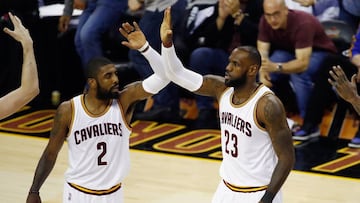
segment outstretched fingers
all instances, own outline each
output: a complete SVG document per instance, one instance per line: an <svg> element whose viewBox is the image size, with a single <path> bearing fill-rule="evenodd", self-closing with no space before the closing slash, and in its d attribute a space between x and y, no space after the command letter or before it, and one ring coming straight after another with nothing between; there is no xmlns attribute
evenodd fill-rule
<svg viewBox="0 0 360 203"><path fill-rule="evenodd" d="M140 27L137 23L137 22L134 21L133 23L134 27L134 31L141 31Z"/></svg>
<svg viewBox="0 0 360 203"><path fill-rule="evenodd" d="M164 12L164 16L163 21L160 28L160 33L162 42L165 47L169 47L172 46L172 42L173 32L171 26L171 9L169 6Z"/></svg>
<svg viewBox="0 0 360 203"><path fill-rule="evenodd" d="M21 20L16 16L9 12L8 14L11 21L13 25L14 29L15 30L11 30L8 28L4 28L3 31L19 42L23 42L27 41L31 42L32 40L28 31L22 24Z"/></svg>
<svg viewBox="0 0 360 203"><path fill-rule="evenodd" d="M169 26L170 29L171 27L171 9L169 6L165 11L164 15L164 19L165 23Z"/></svg>

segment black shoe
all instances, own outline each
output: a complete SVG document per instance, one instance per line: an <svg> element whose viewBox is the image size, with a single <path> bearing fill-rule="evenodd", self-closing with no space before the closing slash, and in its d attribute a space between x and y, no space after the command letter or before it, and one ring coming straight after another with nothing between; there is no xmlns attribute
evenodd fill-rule
<svg viewBox="0 0 360 203"><path fill-rule="evenodd" d="M195 123L194 127L198 129L218 129L220 128L218 115L218 111L215 109L201 109L199 112L198 117L195 121Z"/></svg>
<svg viewBox="0 0 360 203"><path fill-rule="evenodd" d="M156 108L151 108L151 109L145 112L141 112L134 114L133 119L134 120L138 120L157 121L168 122L172 123L173 122L177 122L181 121L181 117L180 116L179 111L174 110L169 107L154 107Z"/></svg>

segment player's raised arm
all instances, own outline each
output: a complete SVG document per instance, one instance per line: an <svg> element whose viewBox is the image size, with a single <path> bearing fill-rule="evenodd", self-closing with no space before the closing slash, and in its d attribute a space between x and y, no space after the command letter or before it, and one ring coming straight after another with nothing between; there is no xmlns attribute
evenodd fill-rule
<svg viewBox="0 0 360 203"><path fill-rule="evenodd" d="M160 34L162 42L162 56L165 64L166 76L172 81L182 87L190 91L203 95L216 97L218 99L223 91L226 87L224 83L224 78L215 75L203 76L195 72L184 67L181 61L176 54L172 39L173 35L173 31L171 27L171 11L168 7L164 12L164 18L160 30Z"/></svg>
<svg viewBox="0 0 360 203"><path fill-rule="evenodd" d="M29 102L36 96L39 94L39 85L38 78L37 65L35 59L33 45L33 41L30 35L28 30L23 26L21 21L18 17L13 15L10 12L9 15L10 19L14 26L14 31L4 27L3 31L20 43L21 43L23 51L23 61L22 68L21 83L20 87L10 92L6 95L0 98L0 119L4 118L12 114L18 110Z"/></svg>
<svg viewBox="0 0 360 203"><path fill-rule="evenodd" d="M142 85L145 91L152 94L156 94L171 81L167 78L164 71L164 64L161 57L158 52L157 52L151 47L147 41L145 36L138 25L135 21L132 26L131 24L127 22L122 24L122 27L119 28L120 33L128 40L122 42L123 45L131 49L138 50L148 61L154 72L154 73L143 81Z"/></svg>

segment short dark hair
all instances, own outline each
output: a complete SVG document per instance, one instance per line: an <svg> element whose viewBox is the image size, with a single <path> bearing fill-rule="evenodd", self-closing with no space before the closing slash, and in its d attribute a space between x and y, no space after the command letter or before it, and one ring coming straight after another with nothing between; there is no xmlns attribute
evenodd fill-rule
<svg viewBox="0 0 360 203"><path fill-rule="evenodd" d="M251 61L255 64L258 65L258 68L262 67L261 66L261 57L260 52L257 50L258 49L252 46L241 46L237 47L238 50L242 50L248 53L248 56Z"/></svg>
<svg viewBox="0 0 360 203"><path fill-rule="evenodd" d="M86 67L86 74L87 78L95 78L99 71L99 68L106 65L111 64L113 64L113 62L107 58L100 56L99 57L95 57L91 59L90 60L87 64Z"/></svg>

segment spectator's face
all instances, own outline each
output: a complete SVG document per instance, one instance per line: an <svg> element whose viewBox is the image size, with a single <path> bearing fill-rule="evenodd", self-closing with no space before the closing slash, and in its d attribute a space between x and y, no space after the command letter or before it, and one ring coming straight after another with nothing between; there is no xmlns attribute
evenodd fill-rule
<svg viewBox="0 0 360 203"><path fill-rule="evenodd" d="M275 30L280 29L286 29L287 19L288 10L283 0L265 0L263 5L264 11L264 16L269 25Z"/></svg>

